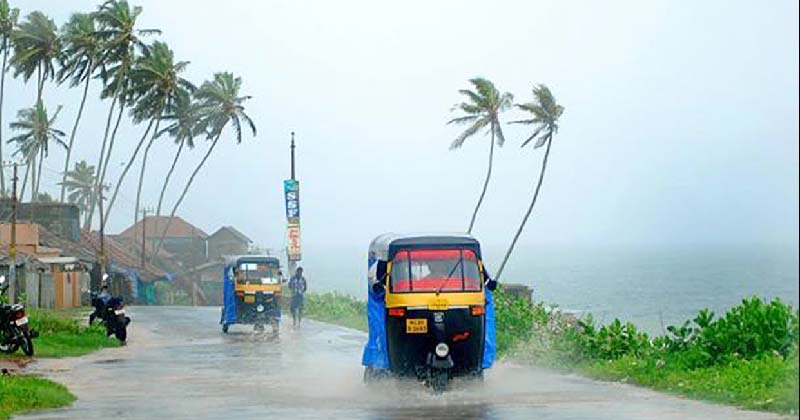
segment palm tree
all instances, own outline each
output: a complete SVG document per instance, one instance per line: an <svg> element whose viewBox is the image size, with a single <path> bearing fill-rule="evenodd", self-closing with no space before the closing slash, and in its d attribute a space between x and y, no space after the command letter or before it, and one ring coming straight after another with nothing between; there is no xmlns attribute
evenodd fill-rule
<svg viewBox="0 0 800 420"><path fill-rule="evenodd" d="M154 255L158 254L166 233L175 214L200 170L206 162L217 144L223 131L228 125L232 123L236 136L237 144L242 142L242 127L243 123L249 127L254 137L256 133L256 128L252 120L245 112L244 103L252 96L239 96L242 80L228 72L214 74L214 81L207 81L196 91L195 96L200 102L203 114L200 125L206 130L208 140L212 142L202 159L190 176L181 194L171 210L170 216L159 239Z"/></svg>
<svg viewBox="0 0 800 420"><path fill-rule="evenodd" d="M42 100L44 85L46 80L55 78L55 64L60 55L61 43L57 33L57 28L54 22L41 12L35 11L30 13L22 23L12 33L12 39L14 46L14 54L10 63L15 67L14 77L22 76L26 83L33 74L37 73L37 102Z"/></svg>
<svg viewBox="0 0 800 420"><path fill-rule="evenodd" d="M174 140L178 147L173 161L164 181L160 194L156 211L156 216L160 216L164 195L184 146L188 146L190 149L194 148L194 139L203 133L203 128L200 123L202 108L188 93L184 92L177 97L175 102L167 114L162 117L165 121L172 121L169 125L157 133L159 137L164 134L169 134Z"/></svg>
<svg viewBox="0 0 800 420"><path fill-rule="evenodd" d="M84 160L74 163L74 169L66 172L67 178L60 185L68 191L67 198L68 202L77 205L84 215L84 223L86 223L86 219L91 202L93 191L96 181L95 167L89 164Z"/></svg>
<svg viewBox="0 0 800 420"><path fill-rule="evenodd" d="M172 104L183 91L189 92L194 90L194 86L178 75L187 68L188 62L174 62L174 54L165 43L156 41L152 46L145 50L144 55L138 59L130 74L131 84L130 94L134 101L132 113L135 122L141 122L149 118L150 125L154 125L153 133L143 153L137 192L134 223L138 220L139 206L149 150L157 136L163 110L170 108ZM105 214L107 221L125 176L135 160L145 138L143 137L128 162L117 183Z"/></svg>
<svg viewBox="0 0 800 420"><path fill-rule="evenodd" d="M41 176L41 170L42 162L49 152L49 144L53 142L66 148L66 144L63 139L66 134L53 126L62 107L58 107L53 117L48 117L47 110L40 100L34 107L19 110L17 121L10 124L11 129L22 133L9 139L8 143L15 143L17 147L15 154L21 155L27 165L25 179L30 171L31 177L32 200L37 198ZM23 187L20 197L24 194L25 183ZM38 157L39 163L37 169L36 162ZM37 182L37 174L39 179Z"/></svg>
<svg viewBox="0 0 800 420"><path fill-rule="evenodd" d="M142 12L142 7L131 7L126 0L108 0L100 6L93 15L99 27L97 34L104 47L100 60L104 63L100 68L100 76L105 86L101 95L102 98L111 98L111 104L107 116L97 169L100 176L96 178L97 186L103 185L111 157L115 139L125 106L130 104L128 93L130 86L129 73L135 60L136 50L142 51L147 48L141 38L145 36L161 34L160 30L154 29L136 29L137 20ZM96 203L96 197L93 197L89 213L87 228L91 228L91 222ZM118 105L116 122L109 138L114 112ZM145 138L152 127L149 125L143 137Z"/></svg>
<svg viewBox="0 0 800 420"><path fill-rule="evenodd" d="M505 140L503 135L499 118L500 113L508 109L512 105L513 97L510 93L500 93L491 81L483 78L474 78L470 80L475 90L462 89L458 92L467 97L467 101L461 103L455 106L454 110L461 110L465 115L450 120L447 124L469 124L468 128L455 139L450 146L451 150L460 148L466 140L486 128L491 136L488 168L482 191L471 218L467 233L471 233L480 207L485 196L491 175L493 162L495 140L500 148Z"/></svg>
<svg viewBox="0 0 800 420"><path fill-rule="evenodd" d="M74 13L62 29L62 38L64 46L58 77L60 83L70 79L70 87L75 87L83 83L84 87L82 97L78 111L69 139L61 185L60 196L60 202L64 202L65 197L66 179L75 137L84 108L91 78L96 68L101 50L100 42L97 36L94 19L91 14Z"/></svg>
<svg viewBox="0 0 800 420"><path fill-rule="evenodd" d="M0 68L0 162L3 162L3 148L2 129L3 125L2 118L2 110L4 95L4 85L7 66L8 53L11 48L10 42L12 33L16 26L19 13L19 9L10 7L7 0L0 0L0 37L2 40L0 44L0 52L3 56L2 63L2 68ZM6 196L5 176L4 171L0 169L0 195Z"/></svg>
<svg viewBox="0 0 800 420"><path fill-rule="evenodd" d="M533 88L534 102L515 105L520 109L531 114L533 118L511 122L535 126L533 133L522 143L521 147L528 145L531 141L536 140L533 146L536 149L546 145L541 170L531 202L517 231L508 249L497 273L495 280L499 280L505 266L508 261L517 241L520 236L537 200L543 180L554 135L558 132L558 121L564 111L564 107L558 104L547 86L540 84Z"/></svg>

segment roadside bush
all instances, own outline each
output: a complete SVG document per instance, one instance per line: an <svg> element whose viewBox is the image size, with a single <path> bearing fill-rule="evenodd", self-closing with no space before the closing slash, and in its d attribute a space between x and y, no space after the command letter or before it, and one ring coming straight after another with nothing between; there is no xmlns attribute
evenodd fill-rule
<svg viewBox="0 0 800 420"><path fill-rule="evenodd" d="M506 353L519 343L529 340L532 336L534 321L535 319L541 322L546 322L547 315L540 310L535 310L533 306L527 301L514 297L504 292L501 284L493 294L494 300L496 317L497 335L496 333L498 354L502 355Z"/></svg>

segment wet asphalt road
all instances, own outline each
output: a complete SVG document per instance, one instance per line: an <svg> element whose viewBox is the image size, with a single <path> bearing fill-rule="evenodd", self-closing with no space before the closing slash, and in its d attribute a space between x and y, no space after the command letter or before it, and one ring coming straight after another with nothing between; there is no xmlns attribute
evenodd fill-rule
<svg viewBox="0 0 800 420"><path fill-rule="evenodd" d="M228 336L219 332L219 308L163 307L130 307L133 320L128 347L103 350L85 357L56 360L41 360L31 367L34 371L67 385L79 399L69 408L35 413L21 418L38 419L291 419L416 419L420 418L479 419L773 419L782 417L682 399L623 384L599 382L501 362L488 372L484 383L455 382L452 390L443 395L433 395L414 381L389 381L369 389L362 383L361 352L365 337L363 333L310 321L297 330L284 321L279 338L252 334L252 328L237 325Z"/></svg>

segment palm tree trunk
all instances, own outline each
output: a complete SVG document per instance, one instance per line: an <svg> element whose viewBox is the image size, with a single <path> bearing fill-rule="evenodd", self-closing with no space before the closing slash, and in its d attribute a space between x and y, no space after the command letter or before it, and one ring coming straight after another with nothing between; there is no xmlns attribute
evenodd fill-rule
<svg viewBox="0 0 800 420"><path fill-rule="evenodd" d="M178 199L174 205L157 244L155 251L152 255L158 255L163 242L164 238L175 215L177 210L185 197L196 176L207 160L218 142L221 132L217 134L207 152L192 173Z"/></svg>
<svg viewBox="0 0 800 420"><path fill-rule="evenodd" d="M491 129L491 138L489 160L488 169L484 184L483 189L473 213L467 233L471 234L480 207L485 196L491 175L492 172L494 144L495 142L494 138L495 134L494 125L492 122Z"/></svg>
<svg viewBox="0 0 800 420"><path fill-rule="evenodd" d="M21 185L21 190L17 199L20 202L22 202L25 191L30 170L30 164L27 164L26 167L25 175L24 175L22 184Z"/></svg>
<svg viewBox="0 0 800 420"><path fill-rule="evenodd" d="M104 220L106 224L108 223L110 214L117 197L120 188L128 171L129 171L137 156L140 149L147 137L154 123L154 119L151 119L146 131L138 143L132 155L128 161L116 184L112 197L107 207L104 212Z"/></svg>
<svg viewBox="0 0 800 420"><path fill-rule="evenodd" d="M185 141L181 141L165 180L161 190L156 211L156 217L160 216L160 211L162 206L164 195L170 180L180 156L185 143Z"/></svg>
<svg viewBox="0 0 800 420"><path fill-rule="evenodd" d="M33 155L28 163L31 174L31 197L30 202L34 202L36 198L36 180L37 176L36 171L36 154Z"/></svg>
<svg viewBox="0 0 800 420"><path fill-rule="evenodd" d="M106 175L110 160L117 133L123 115L124 107L125 106L121 106L119 111L117 117L111 136L109 140L108 147L106 151L106 155L102 165L102 171L99 171L101 175L100 174L99 184L103 184L105 180Z"/></svg>
<svg viewBox="0 0 800 420"><path fill-rule="evenodd" d="M140 173L135 204L134 226L138 221L138 217L140 206L141 193L143 185L144 177L146 170L147 159L149 154L149 151L155 141L158 130L160 123L160 111L156 120L155 127L142 156L142 164L140 169Z"/></svg>
<svg viewBox="0 0 800 420"><path fill-rule="evenodd" d="M3 152L2 147L4 142L2 138L2 129L3 125L2 120L2 110L4 95L4 84L6 72L8 49L8 41L7 37L4 37L2 47L4 52L3 55L2 69L0 69L0 163L3 163ZM0 166L0 189L1 191L0 196L4 197L6 196L5 175L5 171Z"/></svg>
<svg viewBox="0 0 800 420"><path fill-rule="evenodd" d="M108 143L108 136L114 111L117 101L116 95L112 100L112 103L107 116L103 142L101 148L100 154L96 168L96 174L101 173L101 167L103 175L107 169L108 161L103 157L106 153L106 148ZM87 230L91 230L91 228L94 212L97 207L97 196L96 191L98 191L99 186L103 184L104 179L102 179L96 175L94 188L92 190L90 198L90 205L88 211L85 227ZM120 104L120 108L115 129L117 128L124 109L124 105Z"/></svg>
<svg viewBox="0 0 800 420"><path fill-rule="evenodd" d="M69 168L70 159L76 133L82 114L87 96L89 84L91 77L87 76L81 101L75 122L73 126L69 141L65 160L64 171L62 177L62 182L60 194L60 202L63 203L65 198L66 184L66 179ZM91 69L91 63L89 65Z"/></svg>
<svg viewBox="0 0 800 420"><path fill-rule="evenodd" d="M532 200L518 229L508 249L497 273L495 280L499 281L503 271L513 251L517 241L520 236L537 200L543 181L552 142L552 135L548 136L547 145L540 174Z"/></svg>
<svg viewBox="0 0 800 420"><path fill-rule="evenodd" d="M38 78L38 83L37 90L38 88L37 97L37 106L42 100L44 83L44 79L42 75L42 69L41 62L40 62L37 69L38 73L37 80Z"/></svg>
<svg viewBox="0 0 800 420"><path fill-rule="evenodd" d="M36 170L37 175L37 179L35 185L35 189L33 195L32 201L39 201L39 197L40 185L42 177L42 165L45 158L44 151L43 147L41 151L40 149L40 154L39 158L37 172Z"/></svg>

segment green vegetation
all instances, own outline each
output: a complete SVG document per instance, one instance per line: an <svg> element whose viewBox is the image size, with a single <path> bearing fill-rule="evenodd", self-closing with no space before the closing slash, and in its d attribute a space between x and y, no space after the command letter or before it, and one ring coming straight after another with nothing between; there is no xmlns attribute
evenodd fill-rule
<svg viewBox="0 0 800 420"><path fill-rule="evenodd" d="M367 331L367 318L365 302L348 295L333 292L321 294L309 293L305 295L304 312L304 316L316 320L343 326L363 331ZM288 299L285 299L288 305Z"/></svg>
<svg viewBox="0 0 800 420"><path fill-rule="evenodd" d="M31 328L39 332L40 336L34 340L35 352L35 357L68 357L84 355L106 347L115 347L119 345L116 339L106 337L104 328L97 323L91 327L84 326L85 318L76 319L76 311L57 311L27 308ZM11 355L2 354L0 357L23 357L22 353L18 352Z"/></svg>
<svg viewBox="0 0 800 420"><path fill-rule="evenodd" d="M57 408L71 404L76 398L64 386L48 380L36 377L22 375L18 376L10 375L1 375L0 380L0 419L6 419L13 415L36 410Z"/></svg>
<svg viewBox="0 0 800 420"><path fill-rule="evenodd" d="M768 302L755 297L747 299L718 318L708 310L700 311L696 317L680 326L670 326L666 335L650 337L630 323L624 323L616 319L607 325L597 326L590 316L582 320L573 319L540 303L528 305L500 293L498 297L498 342L501 353L513 358L549 367L579 372L595 378L628 382L689 397L727 403L747 408L792 413L798 413L798 312L778 299ZM519 329L528 319L534 322L526 335Z"/></svg>

